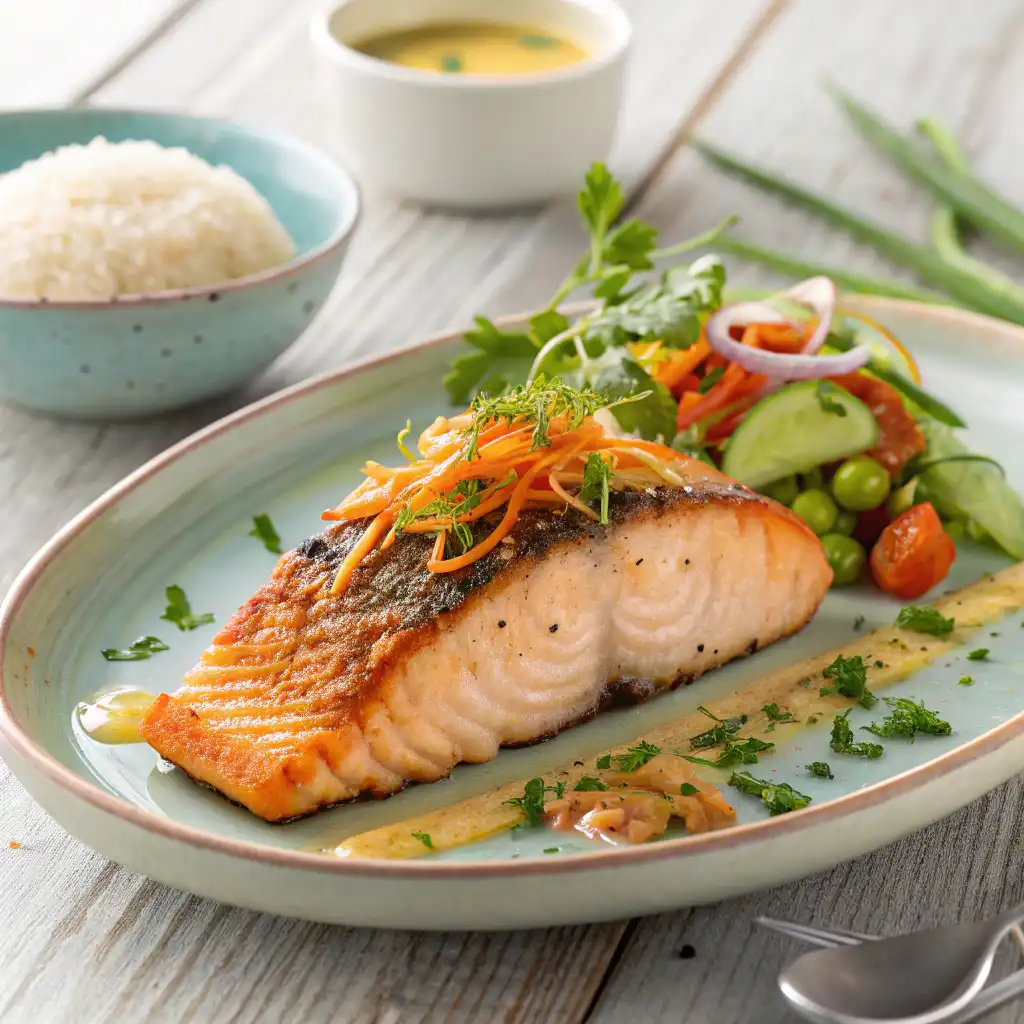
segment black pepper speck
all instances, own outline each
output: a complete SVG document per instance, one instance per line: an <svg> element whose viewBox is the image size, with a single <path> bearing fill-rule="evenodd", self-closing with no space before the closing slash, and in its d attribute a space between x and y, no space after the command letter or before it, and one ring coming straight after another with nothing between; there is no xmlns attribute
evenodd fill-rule
<svg viewBox="0 0 1024 1024"><path fill-rule="evenodd" d="M558 631L558 625L556 624L552 624L549 628L549 633L554 633Z"/></svg>
<svg viewBox="0 0 1024 1024"><path fill-rule="evenodd" d="M143 328L143 324L134 324L132 327L132 331L137 334L142 332Z"/></svg>
<svg viewBox="0 0 1024 1024"><path fill-rule="evenodd" d="M680 951L679 955L680 959L688 960L696 957L696 950L691 944L685 944Z"/></svg>
<svg viewBox="0 0 1024 1024"><path fill-rule="evenodd" d="M703 653L705 646L702 642L697 645L697 649L698 653Z"/></svg>
<svg viewBox="0 0 1024 1024"><path fill-rule="evenodd" d="M502 629L506 627L506 621L502 619L503 620L498 620L497 624L499 629Z"/></svg>
<svg viewBox="0 0 1024 1024"><path fill-rule="evenodd" d="M638 566L644 561L643 556L636 561L635 565Z"/></svg>
<svg viewBox="0 0 1024 1024"><path fill-rule="evenodd" d="M215 292L211 292L208 297L208 301L212 303L218 302L220 299L219 293Z"/></svg>

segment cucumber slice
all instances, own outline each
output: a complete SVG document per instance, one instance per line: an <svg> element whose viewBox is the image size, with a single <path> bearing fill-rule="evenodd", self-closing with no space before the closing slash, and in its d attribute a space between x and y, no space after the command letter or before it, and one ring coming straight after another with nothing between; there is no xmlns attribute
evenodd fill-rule
<svg viewBox="0 0 1024 1024"><path fill-rule="evenodd" d="M877 441L879 430L874 416L865 404L844 390L835 386L829 388L827 405L841 407L846 415L824 409L818 393L819 381L808 381L788 385L758 402L750 411L727 442L721 465L722 471L747 487L758 488L795 473L805 473L819 466L871 449Z"/></svg>

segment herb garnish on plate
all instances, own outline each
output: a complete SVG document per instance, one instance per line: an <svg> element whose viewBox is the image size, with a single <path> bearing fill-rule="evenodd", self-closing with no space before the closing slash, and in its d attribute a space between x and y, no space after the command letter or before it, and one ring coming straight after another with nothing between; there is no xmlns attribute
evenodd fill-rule
<svg viewBox="0 0 1024 1024"><path fill-rule="evenodd" d="M931 606L912 606L905 607L900 611L895 624L901 628L942 638L948 637L955 627L954 618L947 618L937 609Z"/></svg>
<svg viewBox="0 0 1024 1024"><path fill-rule="evenodd" d="M835 715L830 743L831 748L836 752L869 759L879 759L885 751L882 745L868 742L855 743L853 730L848 721L850 710Z"/></svg>
<svg viewBox="0 0 1024 1024"><path fill-rule="evenodd" d="M890 714L878 723L873 722L864 729L882 737L902 736L913 741L917 733L937 735L949 735L952 731L951 725L925 706L923 700L918 703L908 698L896 698L884 697L884 702L892 709Z"/></svg>
<svg viewBox="0 0 1024 1024"><path fill-rule="evenodd" d="M269 515L264 513L253 517L254 528L248 534L258 539L269 552L280 555L282 551L280 538Z"/></svg>
<svg viewBox="0 0 1024 1024"><path fill-rule="evenodd" d="M811 801L811 797L801 793L787 783L774 783L756 778L747 771L733 772L729 780L729 785L745 793L760 797L772 816L807 807Z"/></svg>
<svg viewBox="0 0 1024 1024"><path fill-rule="evenodd" d="M126 649L105 649L101 652L103 657L108 661L137 661L146 660L156 653L169 650L169 646L155 636L144 636L135 641Z"/></svg>
<svg viewBox="0 0 1024 1024"><path fill-rule="evenodd" d="M197 616L192 613L190 603L183 589L175 584L166 588L165 593L167 605L161 619L176 625L182 631L191 631L203 625L210 624L215 621L213 613L204 613Z"/></svg>
<svg viewBox="0 0 1024 1024"><path fill-rule="evenodd" d="M872 707L878 698L866 688L867 669L860 654L847 658L841 655L822 671L823 678L835 680L834 686L823 687L819 690L822 696L837 694L853 699L866 708Z"/></svg>

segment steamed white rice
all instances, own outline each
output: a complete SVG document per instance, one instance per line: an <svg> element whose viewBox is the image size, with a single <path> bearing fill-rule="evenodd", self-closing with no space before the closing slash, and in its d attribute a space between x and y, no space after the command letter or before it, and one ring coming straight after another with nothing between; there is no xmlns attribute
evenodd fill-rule
<svg viewBox="0 0 1024 1024"><path fill-rule="evenodd" d="M0 177L0 298L90 300L217 284L282 264L294 255L293 243L264 198L243 178L226 166L215 167L184 149L167 149L149 140L112 143L98 137L88 144L63 147Z"/></svg>

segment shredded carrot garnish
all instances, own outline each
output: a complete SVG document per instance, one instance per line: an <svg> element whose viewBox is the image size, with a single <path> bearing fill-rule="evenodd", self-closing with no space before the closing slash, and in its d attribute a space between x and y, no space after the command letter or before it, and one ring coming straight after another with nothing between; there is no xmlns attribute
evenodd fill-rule
<svg viewBox="0 0 1024 1024"><path fill-rule="evenodd" d="M387 549L405 534L435 536L426 565L429 572L446 573L467 567L506 540L524 509L535 508L573 514L606 523L610 492L682 485L693 480L722 479L713 467L662 444L615 436L592 415L606 403L594 391L576 390L541 379L497 399L478 398L466 412L451 418L439 418L421 434L416 447L420 457L394 470L372 462L365 465L366 480L322 518L339 521L366 521L362 533L338 569L330 592L342 594L360 565L376 551Z"/></svg>

